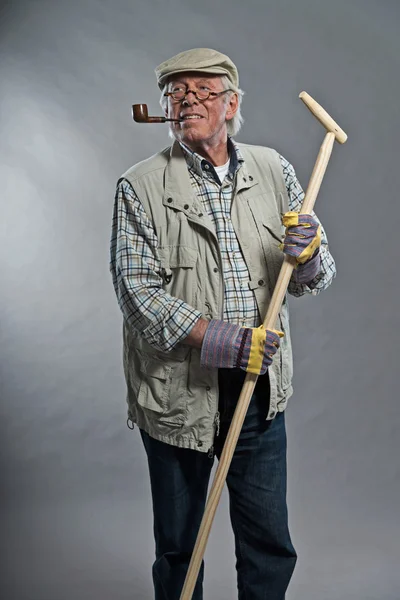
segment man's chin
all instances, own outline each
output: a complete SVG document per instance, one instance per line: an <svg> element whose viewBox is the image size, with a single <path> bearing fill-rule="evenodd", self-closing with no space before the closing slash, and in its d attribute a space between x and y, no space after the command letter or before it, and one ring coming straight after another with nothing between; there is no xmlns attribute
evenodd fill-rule
<svg viewBox="0 0 400 600"><path fill-rule="evenodd" d="M202 132L194 128L181 129L178 133L179 139L184 143L195 142L199 142L203 141L207 139L205 132Z"/></svg>
<svg viewBox="0 0 400 600"><path fill-rule="evenodd" d="M192 144L201 144L209 139L209 132L203 131L198 127L194 126L195 127L186 127L182 128L178 127L170 127L169 132L170 137L189 146Z"/></svg>

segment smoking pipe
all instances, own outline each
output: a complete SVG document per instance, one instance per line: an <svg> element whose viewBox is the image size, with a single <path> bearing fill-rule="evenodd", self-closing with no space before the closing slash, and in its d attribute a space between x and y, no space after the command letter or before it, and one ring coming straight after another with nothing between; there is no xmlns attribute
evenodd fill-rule
<svg viewBox="0 0 400 600"><path fill-rule="evenodd" d="M176 122L180 122L184 119L173 119L162 117L148 117L148 108L146 104L133 104L132 107L132 114L134 122L143 123L163 123L169 121Z"/></svg>

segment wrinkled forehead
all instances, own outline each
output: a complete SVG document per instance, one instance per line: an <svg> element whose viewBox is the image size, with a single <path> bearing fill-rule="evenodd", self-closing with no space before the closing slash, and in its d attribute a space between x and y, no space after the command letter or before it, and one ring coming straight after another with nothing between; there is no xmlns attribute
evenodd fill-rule
<svg viewBox="0 0 400 600"><path fill-rule="evenodd" d="M206 84L213 87L220 83L220 81L223 76L224 75L220 74L202 73L197 71L188 71L186 72L178 73L171 75L168 79L167 84L169 88L172 84L181 83L185 85L202 85Z"/></svg>

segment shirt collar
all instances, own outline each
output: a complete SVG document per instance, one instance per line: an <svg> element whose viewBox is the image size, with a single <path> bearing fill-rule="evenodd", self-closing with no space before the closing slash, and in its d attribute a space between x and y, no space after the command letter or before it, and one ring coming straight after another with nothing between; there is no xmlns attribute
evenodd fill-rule
<svg viewBox="0 0 400 600"><path fill-rule="evenodd" d="M181 142L179 142L181 147L189 169L192 169L199 177L203 178L206 174L210 174L219 180L213 165L203 157L189 148ZM228 148L228 153L230 157L229 173L232 177L241 166L244 160L237 145L233 139L228 136L227 144Z"/></svg>

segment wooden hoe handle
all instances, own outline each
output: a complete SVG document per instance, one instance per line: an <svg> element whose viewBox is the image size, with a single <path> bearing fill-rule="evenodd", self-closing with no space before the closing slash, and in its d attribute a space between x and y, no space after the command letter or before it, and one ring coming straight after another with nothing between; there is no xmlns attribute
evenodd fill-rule
<svg viewBox="0 0 400 600"><path fill-rule="evenodd" d="M256 374L247 373L221 456L209 495L184 584L179 600L191 600L213 521L237 442L258 377ZM313 170L300 213L311 213L315 203L331 154L335 139L342 143L346 142L347 136L333 120L306 92L301 92L300 97L312 112L328 131L322 144ZM265 328L273 330L296 262L294 258L285 254L283 263L264 322Z"/></svg>

